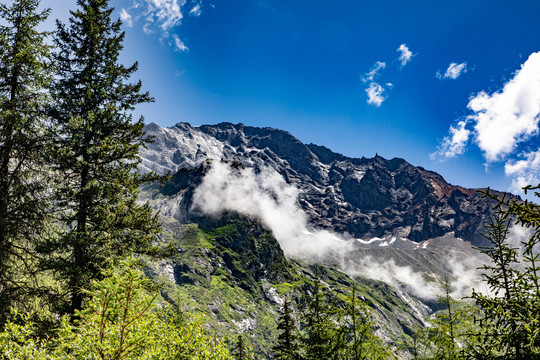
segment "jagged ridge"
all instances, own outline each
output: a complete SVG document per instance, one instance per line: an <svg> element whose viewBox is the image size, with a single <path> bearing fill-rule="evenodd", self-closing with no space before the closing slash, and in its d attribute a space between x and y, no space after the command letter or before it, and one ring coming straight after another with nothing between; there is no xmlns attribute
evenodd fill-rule
<svg viewBox="0 0 540 360"><path fill-rule="evenodd" d="M397 236L420 242L452 232L457 236L476 245L483 245L482 229L491 213L492 203L475 190L449 184L438 174L412 165L400 157L388 160L377 155L373 158L351 158L333 152L328 148L312 144L305 145L286 131L269 128L260 128L227 123L194 127L186 123L180 123L170 128L162 128L154 124L147 125L145 131L157 140L141 153L143 170L152 170L162 173L169 171L177 174L171 184L187 181L196 185L205 173L203 164L209 158L235 160L259 170L266 166L271 167L283 176L286 181L300 189L299 202L314 227L326 229L360 238ZM165 190L168 195L173 195L175 186L170 184ZM185 187L176 185L177 190ZM185 211L190 208L186 202Z"/></svg>

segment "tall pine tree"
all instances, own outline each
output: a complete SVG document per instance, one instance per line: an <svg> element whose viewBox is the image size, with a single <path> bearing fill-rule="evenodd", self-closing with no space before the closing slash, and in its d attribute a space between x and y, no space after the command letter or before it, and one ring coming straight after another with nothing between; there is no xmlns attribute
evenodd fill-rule
<svg viewBox="0 0 540 360"><path fill-rule="evenodd" d="M51 254L44 266L55 270L67 283L69 303L64 310L72 314L82 306L83 294L80 290L88 288L91 280L100 276L100 270L111 258L124 255L128 249L137 252L146 251L160 226L148 204L141 205L137 203L139 185L156 177L152 174L142 175L137 169L140 159L138 155L139 148L148 142L143 130L144 122L142 118L134 122L131 113L138 104L154 101L147 93L141 92L141 82L129 83L129 79L137 69L137 63L127 67L117 62L125 35L121 28L121 20L111 21L112 10L108 0L77 0L79 8L71 13L68 26L57 22L56 54L57 80L52 87L51 94L53 101L50 113L54 126L56 144L54 160L58 183L56 196L60 222L65 226L64 233L43 248Z"/></svg>
<svg viewBox="0 0 540 360"><path fill-rule="evenodd" d="M491 262L483 266L484 272L483 277L492 294L485 294L474 291L472 296L482 313L476 318L480 327L479 342L468 348L468 354L471 358L486 359L540 359L540 216L540 207L537 203L497 197L488 190L484 194L498 202L498 209L487 226L486 238L491 241L491 246L480 250L490 258ZM521 242L521 248L515 247L509 242L510 227L513 221L515 226L527 227L530 232L528 238ZM534 191L535 196L540 197L539 186L526 186L525 191Z"/></svg>
<svg viewBox="0 0 540 360"><path fill-rule="evenodd" d="M332 317L336 313L336 309L328 303L325 295L321 289L321 283L319 278L315 279L313 294L306 300L307 306L305 310L302 314L302 318L304 326L304 335L302 339L302 347L304 351L304 359L309 360L332 359L338 356L336 349L341 341L341 335L338 331L337 327L337 323Z"/></svg>
<svg viewBox="0 0 540 360"><path fill-rule="evenodd" d="M279 319L277 328L280 333L278 336L278 341L277 345L273 347L274 358L280 360L300 360L298 338L298 332L292 313L289 300L286 300L283 307L283 312Z"/></svg>
<svg viewBox="0 0 540 360"><path fill-rule="evenodd" d="M27 261L34 257L29 253L34 247L36 238L43 226L46 217L45 184L44 178L46 171L41 166L46 140L44 129L44 104L46 97L44 89L48 87L51 78L49 68L49 47L43 43L47 33L36 31L37 26L47 18L49 11L38 12L39 0L15 0L9 8L6 4L0 4L0 16L3 20L0 30L0 324L3 324L9 309L29 288L25 278Z"/></svg>

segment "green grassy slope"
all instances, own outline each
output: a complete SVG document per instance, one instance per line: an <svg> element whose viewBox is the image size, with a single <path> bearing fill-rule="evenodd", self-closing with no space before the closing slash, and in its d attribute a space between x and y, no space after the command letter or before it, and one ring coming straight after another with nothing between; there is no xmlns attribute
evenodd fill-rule
<svg viewBox="0 0 540 360"><path fill-rule="evenodd" d="M200 223L183 224L171 219L164 219L164 231L160 241L172 243L176 251L174 256L167 260L152 264L148 270L149 275L162 285L161 295L164 299L178 304L187 311L205 314L208 321L208 331L216 335L226 337L232 341L238 333L242 333L247 343L252 344L256 353L262 358L271 358L271 349L277 337L276 325L283 300L287 297L292 301L296 310L303 307L313 289L313 280L318 276L326 287L332 290L333 301L340 304L355 286L360 299L364 300L372 310L372 317L377 327L377 332L386 342L395 346L404 341L416 326L420 324L425 306L383 283L359 278L353 279L331 266L316 265L287 259L272 234L254 220L236 216L226 216L221 219L202 219Z"/></svg>

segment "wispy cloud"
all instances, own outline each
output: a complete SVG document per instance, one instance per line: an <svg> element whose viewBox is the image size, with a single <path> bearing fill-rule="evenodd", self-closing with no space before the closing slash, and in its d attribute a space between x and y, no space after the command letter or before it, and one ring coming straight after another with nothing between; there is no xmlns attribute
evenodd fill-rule
<svg viewBox="0 0 540 360"><path fill-rule="evenodd" d="M372 67L369 72L368 72L361 77L363 82L370 82L377 78L380 74L380 71L386 67L386 63L381 61L377 61Z"/></svg>
<svg viewBox="0 0 540 360"><path fill-rule="evenodd" d="M175 48L177 51L181 51L184 52L189 50L188 48L176 34L174 34L173 37Z"/></svg>
<svg viewBox="0 0 540 360"><path fill-rule="evenodd" d="M461 76L462 74L467 72L467 63L465 62L458 64L453 62L452 61L443 75L440 71L436 73L436 77L440 79L450 79L454 80Z"/></svg>
<svg viewBox="0 0 540 360"><path fill-rule="evenodd" d="M290 257L314 261L334 262L350 275L355 277L361 276L385 282L423 299L435 299L435 295L441 291L436 282L426 281L424 275L410 266L400 266L389 256L385 261L367 256L357 259L348 257L360 239L351 239L348 235L315 228L309 223L308 217L304 210L300 208L298 201L299 190L286 182L284 178L272 168L263 168L256 172L253 168L248 167L238 170L219 160L214 160L210 169L194 192L192 210L216 217L225 211L234 211L258 220L271 230L286 255ZM463 289L469 290L477 281L476 263L470 259L452 259L448 264L457 281L451 284L461 293L454 293L459 298L468 295ZM176 209L169 209L174 214Z"/></svg>
<svg viewBox="0 0 540 360"><path fill-rule="evenodd" d="M349 250L350 246L337 235L329 231L311 229L305 213L298 205L298 190L293 186L287 183L280 174L270 167L262 169L260 173L255 173L252 168L247 168L241 171L235 169L226 163L214 160L211 168L195 191L193 197L193 209L209 215L218 215L224 211L230 210L256 218L269 228L280 243L283 250L288 256L315 257L325 256L334 249L340 249Z"/></svg>
<svg viewBox="0 0 540 360"><path fill-rule="evenodd" d="M537 183L540 167L538 135L540 131L540 52L531 54L509 81L504 85L500 91L489 94L483 91L472 97L467 106L473 113L464 120L459 121L457 126L451 126L449 136L444 138L440 148L436 155L444 159L453 157L464 152L469 135L474 135L473 139L483 153L488 164L497 161L502 161L506 163L505 170L507 175L513 177L513 190L527 183ZM529 149L526 153L518 149L523 146Z"/></svg>
<svg viewBox="0 0 540 360"><path fill-rule="evenodd" d="M412 58L414 56L413 54L406 45L407 44L401 44L397 50L396 51L400 52L400 55L398 59L400 61L401 65L401 66L405 66Z"/></svg>
<svg viewBox="0 0 540 360"><path fill-rule="evenodd" d="M368 98L367 103L371 105L373 105L377 107L380 107L382 103L386 100L386 96L384 95L385 89L379 84L375 82L370 82L369 87L364 90L366 91Z"/></svg>
<svg viewBox="0 0 540 360"><path fill-rule="evenodd" d="M120 18L124 24L128 27L133 27L133 20L132 16L128 13L126 9L122 8L121 12L120 13Z"/></svg>
<svg viewBox="0 0 540 360"><path fill-rule="evenodd" d="M201 3L199 2L197 3L196 3L190 11L189 14L191 16L199 17L202 13Z"/></svg>
<svg viewBox="0 0 540 360"><path fill-rule="evenodd" d="M181 21L183 17L182 8L185 4L187 0L144 0L147 5L147 10L146 17L148 22L157 23L160 28L164 31L168 31L172 28L181 24Z"/></svg>
<svg viewBox="0 0 540 360"><path fill-rule="evenodd" d="M175 29L182 25L185 13L196 18L202 14L202 0L191 0L188 4L188 0L132 0L132 6L128 8L122 8L120 12L120 16L122 20L128 27L132 27L137 22L142 23L142 28L145 34L159 34L159 39L162 43L171 45L175 50L184 52L188 51L188 47L179 37L175 32Z"/></svg>

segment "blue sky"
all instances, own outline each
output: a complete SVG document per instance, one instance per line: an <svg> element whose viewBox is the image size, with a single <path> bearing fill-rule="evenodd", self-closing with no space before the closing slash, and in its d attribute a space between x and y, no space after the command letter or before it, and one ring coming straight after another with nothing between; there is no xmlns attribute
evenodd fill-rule
<svg viewBox="0 0 540 360"><path fill-rule="evenodd" d="M489 186L502 190L516 190L522 184L540 181L540 143L538 134L540 107L540 1L363 1L203 0L111 0L116 16L124 18L126 34L123 62L140 61L138 76L157 101L137 109L147 120L166 127L182 121L198 125L224 121L285 129L306 143L313 142L352 157L381 155L387 158L402 157L415 165L439 172L451 183L471 187ZM75 7L75 1L43 0L41 5L53 8L52 18L66 19L67 9Z"/></svg>

